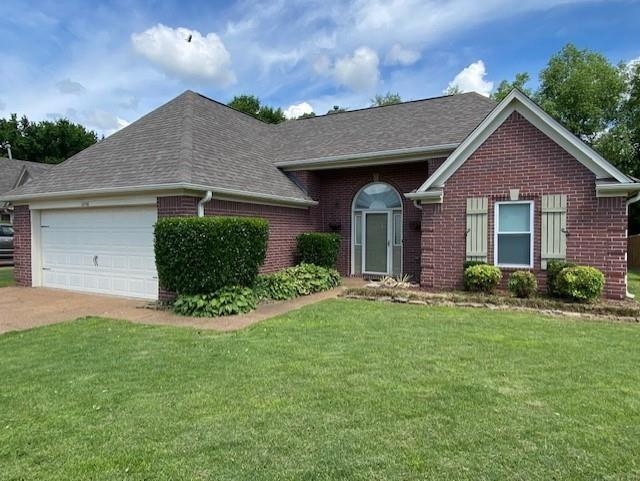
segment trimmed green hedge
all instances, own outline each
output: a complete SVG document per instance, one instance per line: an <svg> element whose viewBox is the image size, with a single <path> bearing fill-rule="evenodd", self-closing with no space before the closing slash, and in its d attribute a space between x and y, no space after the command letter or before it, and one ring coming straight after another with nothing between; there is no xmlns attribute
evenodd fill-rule
<svg viewBox="0 0 640 481"><path fill-rule="evenodd" d="M298 236L297 241L297 251L296 255L298 264L312 264L323 267L331 268L335 268L337 261L341 240L340 235L333 233L305 233Z"/></svg>
<svg viewBox="0 0 640 481"><path fill-rule="evenodd" d="M266 255L269 225L265 219L232 217L181 217L160 219L155 226L155 254L160 286L181 295L206 294L213 293L226 286L252 286Z"/></svg>

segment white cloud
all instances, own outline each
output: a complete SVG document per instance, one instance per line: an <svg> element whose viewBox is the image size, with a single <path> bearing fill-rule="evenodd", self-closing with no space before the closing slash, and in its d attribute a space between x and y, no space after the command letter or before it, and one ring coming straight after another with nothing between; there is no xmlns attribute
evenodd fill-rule
<svg viewBox="0 0 640 481"><path fill-rule="evenodd" d="M303 102L291 105L286 109L284 110L284 114L287 119L293 119L297 118L302 115L314 112L313 107L307 102Z"/></svg>
<svg viewBox="0 0 640 481"><path fill-rule="evenodd" d="M197 31L185 28L172 28L159 24L141 33L134 33L131 38L135 50L167 73L188 79L192 78L212 81L216 84L223 87L235 83L236 78L231 68L231 56L216 33L209 33L204 36Z"/></svg>
<svg viewBox="0 0 640 481"><path fill-rule="evenodd" d="M476 92L488 97L493 87L493 81L487 81L483 78L487 75L486 68L482 60L478 60L460 71L449 84L449 88L457 87L461 92Z"/></svg>
<svg viewBox="0 0 640 481"><path fill-rule="evenodd" d="M378 67L379 65L379 59L377 53L369 47L360 47L355 50L353 54L342 57L336 60L334 71L335 78L339 84L344 85L355 91L372 91L378 83L380 74Z"/></svg>
<svg viewBox="0 0 640 481"><path fill-rule="evenodd" d="M390 65L401 65L405 66L412 65L420 59L420 52L418 51L403 48L401 45L396 43L391 48L388 52L385 58L385 62Z"/></svg>
<svg viewBox="0 0 640 481"><path fill-rule="evenodd" d="M81 83L72 80L67 78L56 83L56 86L61 94L68 94L79 95L87 91Z"/></svg>
<svg viewBox="0 0 640 481"><path fill-rule="evenodd" d="M321 75L326 75L330 73L332 66L331 60L328 56L323 54L318 56L313 63L313 68L315 72Z"/></svg>

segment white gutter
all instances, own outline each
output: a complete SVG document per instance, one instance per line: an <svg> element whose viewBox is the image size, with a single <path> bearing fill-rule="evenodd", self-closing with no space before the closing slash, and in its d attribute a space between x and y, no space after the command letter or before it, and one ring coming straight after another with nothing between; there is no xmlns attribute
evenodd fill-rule
<svg viewBox="0 0 640 481"><path fill-rule="evenodd" d="M429 190L429 191L405 193L404 196L409 199L415 201L423 201L423 203L443 203L443 190Z"/></svg>
<svg viewBox="0 0 640 481"><path fill-rule="evenodd" d="M348 167L353 165L364 166L374 164L385 164L424 160L431 158L439 154L445 155L453 151L460 144L456 143L450 143L431 146L368 152L363 153L331 156L319 157L317 158L275 162L275 166L283 170L296 170L300 169L311 170L316 170L343 167Z"/></svg>
<svg viewBox="0 0 640 481"><path fill-rule="evenodd" d="M207 191L205 195L198 203L197 209L197 213L198 217L204 217L204 205L211 200L213 195L211 191Z"/></svg>
<svg viewBox="0 0 640 481"><path fill-rule="evenodd" d="M253 200L285 205L289 205L301 207L308 207L318 205L317 201L277 195L243 191L242 190L223 188L214 188L210 186L188 183L174 183L172 184L156 184L137 186L115 187L46 193L10 195L0 196L0 201L15 202L25 201L39 199L49 199L71 197L80 197L92 195L125 194L130 193L153 192L158 192L176 190L212 191L212 193L230 197L235 197L249 201Z"/></svg>

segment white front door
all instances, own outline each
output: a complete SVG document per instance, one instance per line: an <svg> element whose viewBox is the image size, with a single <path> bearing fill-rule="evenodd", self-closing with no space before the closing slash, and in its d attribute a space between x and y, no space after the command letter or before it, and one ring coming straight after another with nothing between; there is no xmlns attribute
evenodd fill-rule
<svg viewBox="0 0 640 481"><path fill-rule="evenodd" d="M138 207L97 208L87 209L42 210L41 215L41 237L42 286L79 291L149 299L158 299L158 283L155 263L153 227L157 219L157 210L155 206Z"/></svg>

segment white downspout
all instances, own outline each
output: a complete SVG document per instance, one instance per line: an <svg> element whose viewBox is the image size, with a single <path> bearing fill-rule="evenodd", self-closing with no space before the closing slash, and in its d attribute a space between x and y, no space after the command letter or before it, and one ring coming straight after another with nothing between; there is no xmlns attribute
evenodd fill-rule
<svg viewBox="0 0 640 481"><path fill-rule="evenodd" d="M204 205L212 199L212 191L207 191L204 196L198 203L197 209L197 213L198 217L204 217Z"/></svg>
<svg viewBox="0 0 640 481"><path fill-rule="evenodd" d="M640 192L637 193L637 194L630 198L626 201L626 213L628 217L630 203L631 204L634 203L640 200ZM635 299L635 295L630 293L628 290L628 275L629 274L625 275L626 297L631 299Z"/></svg>
<svg viewBox="0 0 640 481"><path fill-rule="evenodd" d="M421 204L420 204L418 200L414 200L413 203L413 204L417 209L422 210L423 210L423 208Z"/></svg>

